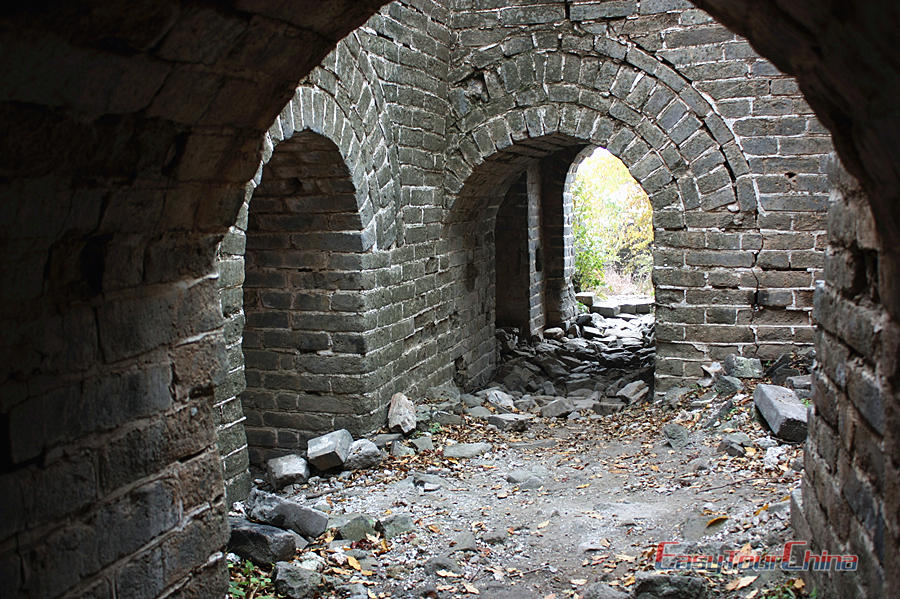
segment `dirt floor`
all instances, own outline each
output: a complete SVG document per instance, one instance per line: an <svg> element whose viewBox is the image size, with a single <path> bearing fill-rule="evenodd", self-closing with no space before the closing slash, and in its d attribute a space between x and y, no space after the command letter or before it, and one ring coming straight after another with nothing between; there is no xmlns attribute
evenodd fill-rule
<svg viewBox="0 0 900 599"><path fill-rule="evenodd" d="M775 587L802 595L802 582L790 580L782 570L752 571L728 564L753 555L781 554L783 542L791 539L789 495L799 484L803 447L774 441L756 415L750 387L723 410L723 401L698 402L693 392L676 405L642 404L602 418L587 411L561 419L534 418L523 432L502 432L480 419L465 417L462 426L431 425L430 432L416 432L411 437L432 435L434 449L400 457L387 457L375 468L310 479L308 484L290 486L280 494L330 513L329 526L339 527L355 514L362 514L370 524L408 514L407 527L395 536L373 528L361 541L344 541L334 527L300 553L295 561L320 571L324 581L316 592L322 597L488 597L502 599L611 597L632 592L646 574L685 574L671 568L675 561L666 557L661 571L655 562L660 543L678 541L680 545L664 546L667 554L726 555L724 569L690 573L704 580L712 597L775 597ZM455 443L490 443L490 451L472 458L447 458L442 453ZM669 422L681 425L688 438L676 436L673 447L662 430Z"/></svg>

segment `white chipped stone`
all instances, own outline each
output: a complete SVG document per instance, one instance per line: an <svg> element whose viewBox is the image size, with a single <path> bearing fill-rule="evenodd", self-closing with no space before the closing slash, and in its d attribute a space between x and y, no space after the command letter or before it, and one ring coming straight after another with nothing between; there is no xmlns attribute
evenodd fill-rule
<svg viewBox="0 0 900 599"><path fill-rule="evenodd" d="M272 487L276 489L280 489L289 484L296 483L304 483L308 480L310 473L308 462L301 456L295 454L275 458L268 460L267 465L268 480Z"/></svg>
<svg viewBox="0 0 900 599"><path fill-rule="evenodd" d="M416 412L415 405L407 396L402 393L395 393L391 399L388 414L388 426L390 430L402 432L404 434L408 434L416 429Z"/></svg>

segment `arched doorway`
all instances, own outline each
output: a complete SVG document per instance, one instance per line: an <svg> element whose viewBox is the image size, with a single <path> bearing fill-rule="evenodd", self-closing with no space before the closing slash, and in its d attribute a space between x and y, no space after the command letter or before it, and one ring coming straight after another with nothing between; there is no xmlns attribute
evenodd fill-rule
<svg viewBox="0 0 900 599"><path fill-rule="evenodd" d="M246 388L241 394L250 462L258 464L274 456L295 452L310 438L339 427L353 428L353 420L364 401L369 366L365 325L361 319L371 295L365 292L371 288L358 270L359 256L375 245L370 229L363 230L353 178L338 148L329 138L305 129L279 144L263 169L261 182L246 205L246 252L236 245L231 259L244 262L243 284L237 279L223 297L232 297L232 309L243 309L245 325L229 332L237 365L242 354Z"/></svg>

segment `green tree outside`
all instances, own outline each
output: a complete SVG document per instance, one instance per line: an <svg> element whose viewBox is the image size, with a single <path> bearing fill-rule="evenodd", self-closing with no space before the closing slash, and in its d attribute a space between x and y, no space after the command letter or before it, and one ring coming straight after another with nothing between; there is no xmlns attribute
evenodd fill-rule
<svg viewBox="0 0 900 599"><path fill-rule="evenodd" d="M599 148L579 165L572 189L574 217L573 224L575 259L575 284L579 289L596 291L602 295L621 294L652 293L651 273L652 267L651 243L653 239L652 209L648 196L621 161L605 149Z"/></svg>

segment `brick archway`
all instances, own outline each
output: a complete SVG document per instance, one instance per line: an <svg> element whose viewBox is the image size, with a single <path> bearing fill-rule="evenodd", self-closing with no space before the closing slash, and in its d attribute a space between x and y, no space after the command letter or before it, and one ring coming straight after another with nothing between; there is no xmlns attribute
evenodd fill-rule
<svg viewBox="0 0 900 599"><path fill-rule="evenodd" d="M321 431L344 427L359 431L375 409L374 367L366 355L371 346L363 313L375 307L374 281L358 272L366 260L360 256L377 252L381 243L391 244L395 236L396 189L391 148L375 109L363 102L351 103L348 95L312 86L311 82L325 78L322 66L313 72L266 134L264 155L256 175L247 185L243 210L219 249L220 295L223 313L229 324L224 331L229 348L229 368L216 391L219 443L230 499L245 497L249 484L247 465L291 452ZM326 66L368 64L334 57L349 53L344 44L324 62ZM372 97L373 106L384 100Z"/></svg>

